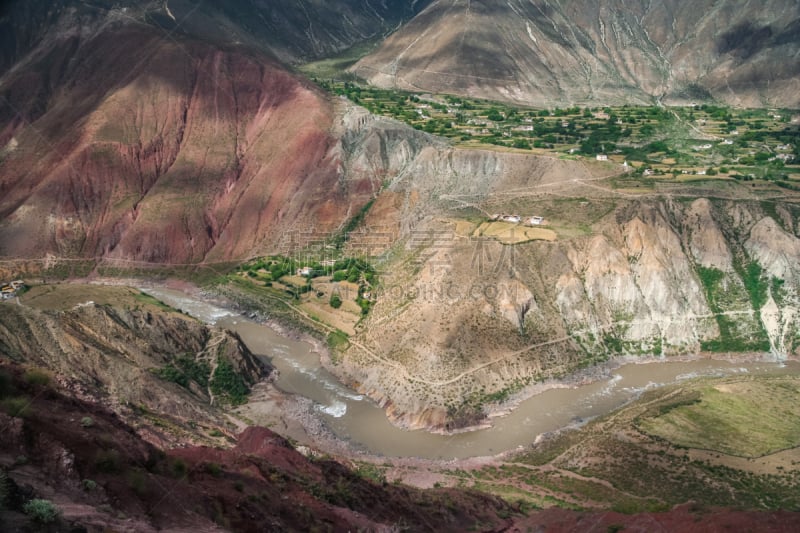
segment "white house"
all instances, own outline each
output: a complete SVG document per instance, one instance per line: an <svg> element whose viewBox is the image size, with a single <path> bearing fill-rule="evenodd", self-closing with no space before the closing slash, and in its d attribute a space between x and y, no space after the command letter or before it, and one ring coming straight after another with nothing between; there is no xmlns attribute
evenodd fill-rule
<svg viewBox="0 0 800 533"><path fill-rule="evenodd" d="M543 217L537 216L533 216L528 219L528 224L533 225L541 225L543 222Z"/></svg>
<svg viewBox="0 0 800 533"><path fill-rule="evenodd" d="M307 266L299 268L296 271L296 275L302 277L310 277L313 271L312 271L311 267Z"/></svg>
<svg viewBox="0 0 800 533"><path fill-rule="evenodd" d="M608 161L608 156L605 154L597 154L596 156L596 160L599 161Z"/></svg>

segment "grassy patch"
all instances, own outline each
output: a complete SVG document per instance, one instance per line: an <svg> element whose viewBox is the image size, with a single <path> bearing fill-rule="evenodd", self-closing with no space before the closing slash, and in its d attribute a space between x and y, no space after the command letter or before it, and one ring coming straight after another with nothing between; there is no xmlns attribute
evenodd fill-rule
<svg viewBox="0 0 800 533"><path fill-rule="evenodd" d="M748 263L741 268L740 276L741 275L746 289L750 298L753 309L757 311L761 309L767 300L767 294L769 289L767 280L762 274L762 268L757 262L753 261Z"/></svg>
<svg viewBox="0 0 800 533"><path fill-rule="evenodd" d="M670 405L662 414L645 418L639 421L639 428L650 434L663 438L676 445L693 448L705 449L743 457L758 457L800 445L800 412L795 408L800 400L800 383L794 379L776 379L774 380L729 382L705 387L701 390L699 398L693 397L684 402Z"/></svg>
<svg viewBox="0 0 800 533"><path fill-rule="evenodd" d="M332 350L345 349L349 344L348 335L338 330L330 333L327 338L328 345Z"/></svg>
<svg viewBox="0 0 800 533"><path fill-rule="evenodd" d="M150 295L140 291L134 295L135 300L142 303L142 304L154 306L166 311L176 312L176 309L175 309L163 302Z"/></svg>

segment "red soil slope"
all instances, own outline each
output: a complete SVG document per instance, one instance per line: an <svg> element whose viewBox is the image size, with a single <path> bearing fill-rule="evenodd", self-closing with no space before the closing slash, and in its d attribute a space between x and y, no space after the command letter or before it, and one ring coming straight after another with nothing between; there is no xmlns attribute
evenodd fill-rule
<svg viewBox="0 0 800 533"><path fill-rule="evenodd" d="M331 230L367 199L356 184L340 181L338 160L328 152L336 140L329 135L333 111L324 96L265 56L240 48L220 49L204 43L166 35L153 28L136 24L110 25L88 37L74 36L45 41L15 70L7 72L0 83L3 99L0 111L0 257L40 257L46 254L79 257L108 257L167 263L190 263L241 258L274 244L289 230Z"/></svg>

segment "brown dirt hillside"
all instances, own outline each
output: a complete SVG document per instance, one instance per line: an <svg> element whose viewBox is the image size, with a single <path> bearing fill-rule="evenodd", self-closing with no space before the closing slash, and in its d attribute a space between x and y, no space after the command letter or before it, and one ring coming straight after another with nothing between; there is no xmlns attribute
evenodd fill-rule
<svg viewBox="0 0 800 533"><path fill-rule="evenodd" d="M380 86L461 94L545 106L576 103L650 103L655 99L688 101L713 97L735 105L754 106L770 105L798 107L798 62L790 60L800 48L800 5L790 0L772 0L754 3L740 0L724 0L643 2L620 0L553 2L477 0L437 0L384 42L379 48L359 61L351 71Z"/></svg>
<svg viewBox="0 0 800 533"><path fill-rule="evenodd" d="M133 289L122 287L59 285L34 287L21 297L22 305L4 305L0 314L0 358L47 369L59 383L81 398L106 405L138 430L151 442L164 446L179 446L191 442L215 442L210 434L221 436L220 430L233 435L237 429L221 410L235 400L220 384L223 376L220 366L231 369L247 387L269 377L272 368L253 355L235 333L203 324Z"/></svg>

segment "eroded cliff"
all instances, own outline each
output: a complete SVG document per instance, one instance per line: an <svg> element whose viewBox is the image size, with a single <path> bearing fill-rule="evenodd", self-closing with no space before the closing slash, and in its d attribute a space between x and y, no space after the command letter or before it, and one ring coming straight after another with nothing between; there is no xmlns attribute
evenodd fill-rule
<svg viewBox="0 0 800 533"><path fill-rule="evenodd" d="M203 435L215 428L226 428L228 421L219 408L244 401L250 386L270 376L271 368L253 355L235 334L205 325L174 310L168 309L134 289L72 285L35 287L23 296L21 305L5 303L0 314L0 356L15 362L48 369L64 386L85 399L105 404L141 430L148 439L159 444L172 445L181 441L204 442Z"/></svg>

